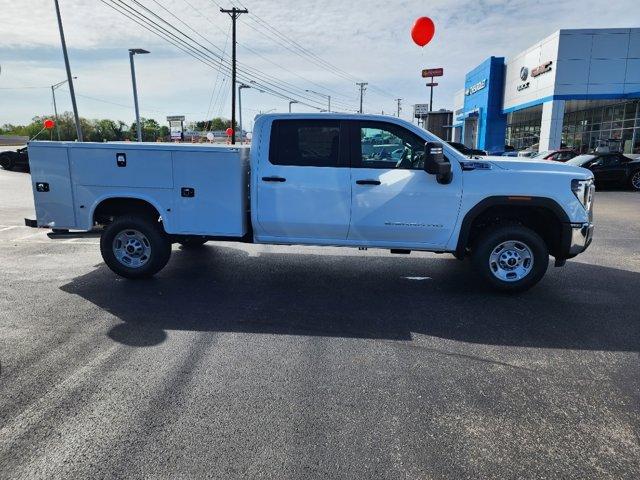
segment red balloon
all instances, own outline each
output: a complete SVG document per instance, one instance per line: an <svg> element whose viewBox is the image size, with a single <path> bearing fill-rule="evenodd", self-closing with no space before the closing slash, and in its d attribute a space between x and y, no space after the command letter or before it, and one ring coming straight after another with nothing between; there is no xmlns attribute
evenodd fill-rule
<svg viewBox="0 0 640 480"><path fill-rule="evenodd" d="M413 27L411 31L411 35L414 42L419 46L423 47L429 43L433 39L435 32L435 26L433 21L428 17L419 17L415 22Z"/></svg>
<svg viewBox="0 0 640 480"><path fill-rule="evenodd" d="M44 128L49 130L54 128L55 126L55 122L51 119L45 119L43 123Z"/></svg>
<svg viewBox="0 0 640 480"><path fill-rule="evenodd" d="M230 137L233 135L233 129L230 127L226 129L226 132L225 130L227 136Z"/></svg>

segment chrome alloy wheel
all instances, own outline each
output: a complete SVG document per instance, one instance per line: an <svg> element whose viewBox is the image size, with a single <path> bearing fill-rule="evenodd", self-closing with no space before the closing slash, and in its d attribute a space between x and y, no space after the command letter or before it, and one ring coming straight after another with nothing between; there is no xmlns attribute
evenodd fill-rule
<svg viewBox="0 0 640 480"><path fill-rule="evenodd" d="M149 261L151 253L151 245L146 236L139 231L135 230L123 230L116 235L113 241L113 253L116 259L123 265L130 268L139 268L143 266Z"/></svg>
<svg viewBox="0 0 640 480"><path fill-rule="evenodd" d="M639 190L640 190L640 171L633 173L633 175L631 181L631 183L634 189Z"/></svg>
<svg viewBox="0 0 640 480"><path fill-rule="evenodd" d="M509 282L514 282L523 279L531 272L533 265L533 254L529 246L520 241L510 240L501 243L492 250L489 260L490 269L494 276L502 281Z"/></svg>

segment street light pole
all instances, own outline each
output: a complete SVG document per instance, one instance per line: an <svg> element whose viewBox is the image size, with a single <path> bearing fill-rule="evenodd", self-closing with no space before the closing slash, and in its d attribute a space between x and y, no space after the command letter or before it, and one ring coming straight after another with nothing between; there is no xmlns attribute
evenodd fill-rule
<svg viewBox="0 0 640 480"><path fill-rule="evenodd" d="M134 55L139 54L147 54L151 52L143 49L129 49L129 55L133 89L134 103L136 119L137 137L138 142L143 142L142 133L142 127L140 121L139 108L137 90L136 78L135 74Z"/></svg>
<svg viewBox="0 0 640 480"><path fill-rule="evenodd" d="M319 96L326 98L328 101L328 107L327 111L330 112L331 112L331 96L329 95L323 94L312 90L306 89L305 92L312 93Z"/></svg>
<svg viewBox="0 0 640 480"><path fill-rule="evenodd" d="M53 102L54 111L54 115L56 122L56 126L58 141L61 141L59 122L56 99L55 94L55 90L64 84L69 80L65 80L51 86L51 87ZM78 79L74 75L73 79Z"/></svg>
<svg viewBox="0 0 640 480"><path fill-rule="evenodd" d="M57 108L55 96L55 86L51 86L52 95L53 99L54 115L54 117L56 121L56 126L58 141L60 141L61 140L59 124Z"/></svg>
<svg viewBox="0 0 640 480"><path fill-rule="evenodd" d="M247 88L251 88L251 86L241 83L238 87L238 104L239 122L239 126L241 142L242 142L243 136L243 132L242 111L242 100L241 102L242 94L242 89Z"/></svg>
<svg viewBox="0 0 640 480"><path fill-rule="evenodd" d="M54 0L61 42L65 64L65 66L72 104L77 134L77 138L79 142L83 142L83 137L77 106L71 71L69 62L64 33L58 0Z"/></svg>
<svg viewBox="0 0 640 480"><path fill-rule="evenodd" d="M290 100L289 103L289 113L292 113L292 104L300 103L298 101L294 100Z"/></svg>
<svg viewBox="0 0 640 480"><path fill-rule="evenodd" d="M236 39L236 21L239 16L244 13L248 13L248 9L239 9L234 6L232 9L226 9L220 8L220 12L229 14L232 20L232 86L231 84L232 92L231 121L232 134L231 137L231 145L235 144L236 137L235 132L235 120L236 112L235 108L236 94L236 73L237 69L236 64L236 48L237 44Z"/></svg>

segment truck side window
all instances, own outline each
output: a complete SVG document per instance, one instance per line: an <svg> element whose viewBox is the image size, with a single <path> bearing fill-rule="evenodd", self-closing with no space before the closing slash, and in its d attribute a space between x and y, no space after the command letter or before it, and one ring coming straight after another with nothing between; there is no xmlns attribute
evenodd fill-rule
<svg viewBox="0 0 640 480"><path fill-rule="evenodd" d="M425 141L411 132L393 124L370 122L361 122L359 128L360 139L359 146L354 153L356 162L360 161L359 167L366 168L397 169L423 169L424 159L424 147Z"/></svg>
<svg viewBox="0 0 640 480"><path fill-rule="evenodd" d="M340 167L340 122L332 120L278 120L273 122L272 128L269 161L275 165L320 167Z"/></svg>

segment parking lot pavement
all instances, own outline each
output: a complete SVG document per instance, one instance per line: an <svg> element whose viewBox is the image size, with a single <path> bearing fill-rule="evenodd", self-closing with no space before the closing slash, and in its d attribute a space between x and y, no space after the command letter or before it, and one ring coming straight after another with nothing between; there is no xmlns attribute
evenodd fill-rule
<svg viewBox="0 0 640 480"><path fill-rule="evenodd" d="M583 478L640 479L640 316L637 304L640 287L640 195L627 192L599 192L596 199L596 234L592 248L559 270L551 267L546 278L534 289L517 297L492 293L469 273L468 265L447 255L417 254L394 256L380 251L209 244L200 252L175 249L170 265L153 280L136 282L119 279L101 264L97 239L49 241L44 232L20 226L24 216L33 215L28 174L0 171L0 478L13 478L376 478Z"/></svg>

